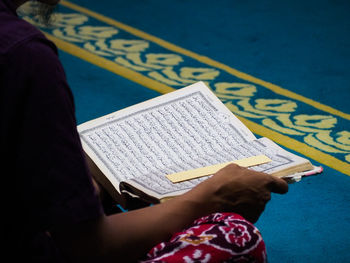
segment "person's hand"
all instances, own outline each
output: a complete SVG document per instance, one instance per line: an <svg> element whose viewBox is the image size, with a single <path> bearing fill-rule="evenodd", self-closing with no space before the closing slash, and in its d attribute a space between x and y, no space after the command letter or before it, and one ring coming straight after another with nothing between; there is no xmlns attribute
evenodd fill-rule
<svg viewBox="0 0 350 263"><path fill-rule="evenodd" d="M288 190L288 185L283 179L263 173L253 171L234 164L230 164L202 183L187 193L186 199L187 198L198 201L203 208L211 212L234 212L239 214L252 223L256 222L265 208L266 203L271 199L271 192L282 194L286 193Z"/></svg>

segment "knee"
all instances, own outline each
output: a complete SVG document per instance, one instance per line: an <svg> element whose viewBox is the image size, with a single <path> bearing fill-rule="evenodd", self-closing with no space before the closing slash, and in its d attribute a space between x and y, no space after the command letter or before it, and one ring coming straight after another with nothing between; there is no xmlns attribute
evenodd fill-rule
<svg viewBox="0 0 350 263"><path fill-rule="evenodd" d="M223 262L227 261L232 262L266 262L266 251L264 242L258 229L252 224L239 215L232 213L216 213L201 218L195 221L192 226L181 232L175 234L169 242L163 242L149 252L149 259L162 259L162 262Z"/></svg>

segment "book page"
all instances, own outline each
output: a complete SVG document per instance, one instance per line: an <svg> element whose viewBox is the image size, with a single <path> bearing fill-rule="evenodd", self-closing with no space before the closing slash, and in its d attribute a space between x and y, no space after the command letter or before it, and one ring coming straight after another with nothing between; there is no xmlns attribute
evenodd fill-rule
<svg viewBox="0 0 350 263"><path fill-rule="evenodd" d="M256 145L259 144L263 147L256 147L267 156L273 160L273 162L253 167L251 169L274 175L280 177L288 176L298 172L301 172L313 169L313 166L309 160L301 157L285 150L269 139L267 138L261 138L252 143Z"/></svg>
<svg viewBox="0 0 350 263"><path fill-rule="evenodd" d="M237 145L257 139L253 135L201 81L200 82L187 87L94 120L78 126L84 150L111 182L115 188L119 190L119 182L128 181L141 182L143 187L160 194L178 191L178 187L162 183L167 174L223 162L244 156L237 151L234 156L228 151ZM193 185L184 183L180 190L187 189Z"/></svg>
<svg viewBox="0 0 350 263"><path fill-rule="evenodd" d="M274 174L277 172L297 167L300 167L301 171L305 170L312 169L312 166L307 159L295 155L283 149L266 137L254 140L245 142L239 145L235 145L234 147L229 147L225 149L227 155L225 161L225 162L242 159L254 156L265 155L273 161L249 168L253 170L270 174ZM136 177L127 182L137 188L143 189L147 194L152 195L160 199L178 195L183 193L191 189L204 180L205 180L210 176L207 176L191 180L178 183L173 183L163 174L169 171L157 172L156 171L150 174L140 177ZM204 157L201 159L207 161L204 166L220 163L214 158L212 159ZM171 169L177 172L185 171L178 167L172 166ZM192 169L199 168L197 167L193 167Z"/></svg>
<svg viewBox="0 0 350 263"><path fill-rule="evenodd" d="M272 161L271 159L264 155L257 155L259 156L254 156L242 159L232 161L198 168L184 171L168 175L166 175L167 178L174 183L191 180L197 178L214 174L228 165L233 163L246 168L270 162Z"/></svg>

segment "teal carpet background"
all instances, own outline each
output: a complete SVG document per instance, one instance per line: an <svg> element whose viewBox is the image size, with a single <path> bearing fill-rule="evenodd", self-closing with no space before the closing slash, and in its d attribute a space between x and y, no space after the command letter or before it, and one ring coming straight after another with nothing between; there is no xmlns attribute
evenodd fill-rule
<svg viewBox="0 0 350 263"><path fill-rule="evenodd" d="M349 17L350 1L274 1L203 1L147 0L111 1L73 0L72 2L163 39L182 47L221 62L234 68L337 109L350 114L350 21ZM281 196L275 194L257 224L266 242L269 262L350 262L350 177L325 166L324 174L310 177L290 186L289 194ZM151 90L64 52L60 50L60 56L75 97L77 119L79 123L89 120L159 95L156 91ZM343 122L339 129L350 130L347 122Z"/></svg>

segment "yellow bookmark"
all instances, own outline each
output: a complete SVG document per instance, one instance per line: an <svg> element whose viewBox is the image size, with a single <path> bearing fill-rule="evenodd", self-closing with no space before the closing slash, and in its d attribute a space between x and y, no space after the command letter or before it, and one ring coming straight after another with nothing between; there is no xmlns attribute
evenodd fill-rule
<svg viewBox="0 0 350 263"><path fill-rule="evenodd" d="M185 181L197 178L214 174L221 169L229 164L234 163L240 166L245 167L249 167L258 165L270 162L272 161L271 159L264 155L257 155L259 156L255 156L242 159L224 163L214 165L185 171L168 175L166 175L167 178L174 183L182 182Z"/></svg>

